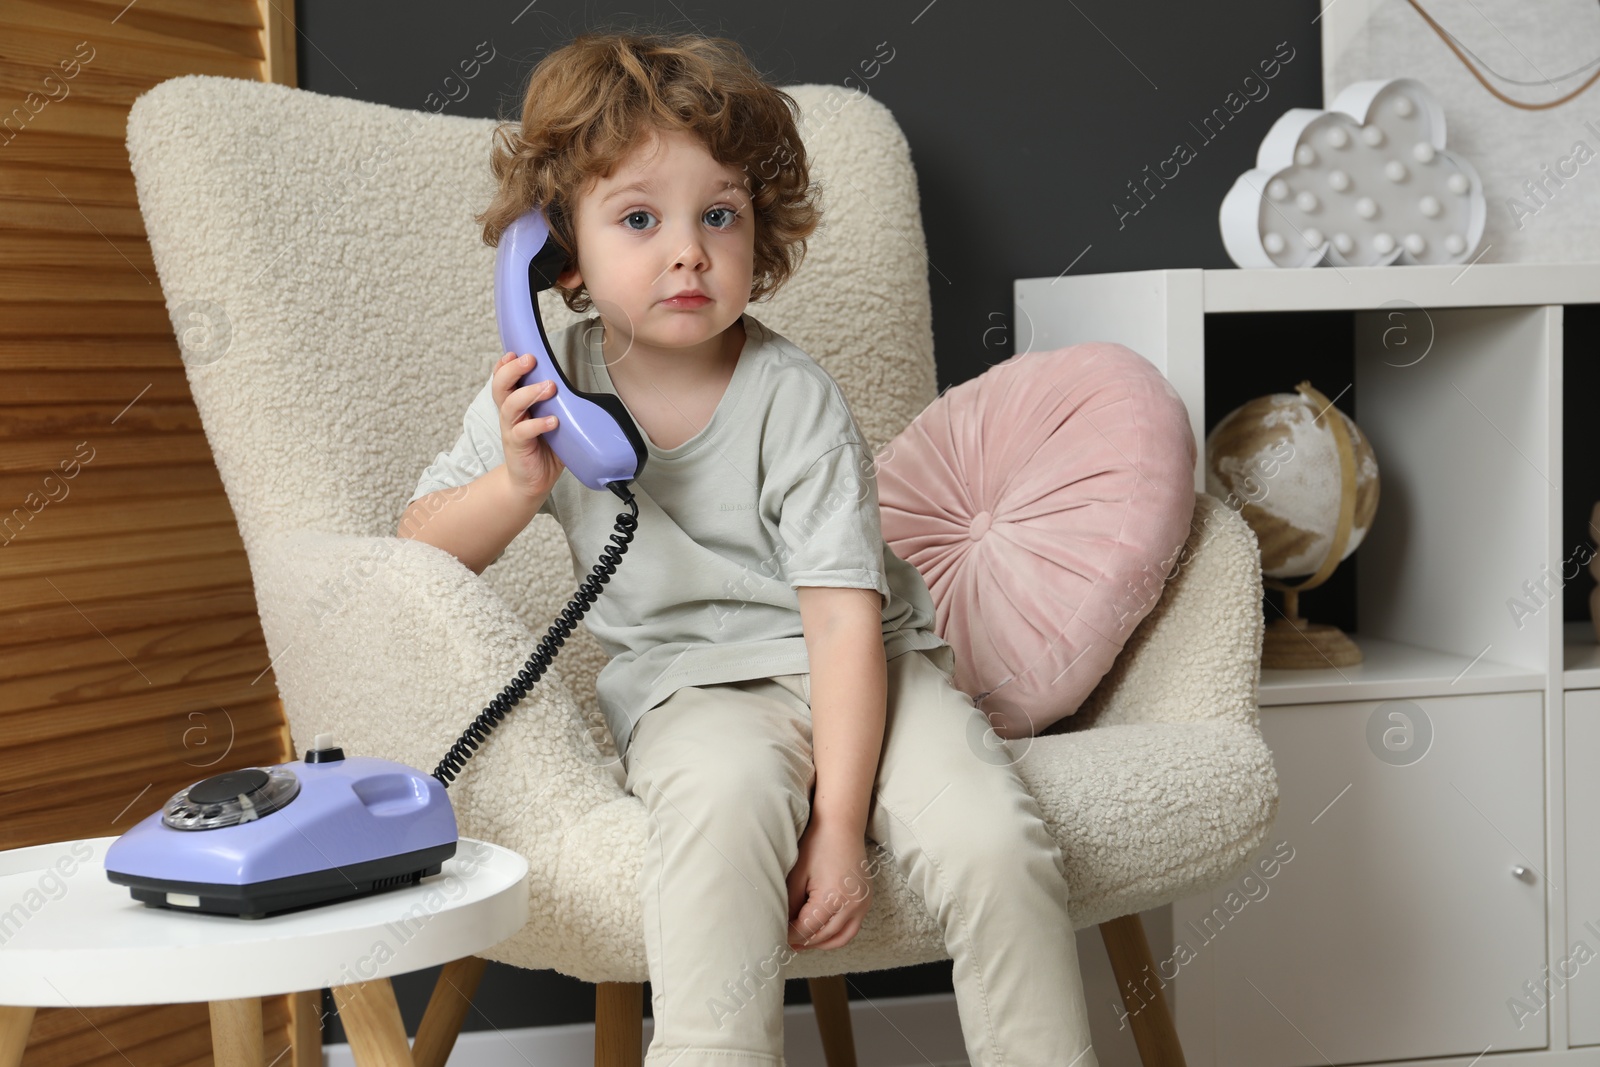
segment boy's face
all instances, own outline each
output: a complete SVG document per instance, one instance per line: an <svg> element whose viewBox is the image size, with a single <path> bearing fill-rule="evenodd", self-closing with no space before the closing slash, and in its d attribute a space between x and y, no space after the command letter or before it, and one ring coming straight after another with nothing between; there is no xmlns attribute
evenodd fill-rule
<svg viewBox="0 0 1600 1067"><path fill-rule="evenodd" d="M577 198L575 217L578 265L561 273L558 281L569 288L585 283L597 313L628 342L664 349L683 348L716 339L746 310L752 285L755 218L741 170L717 163L696 137L684 131L653 131L624 158L611 176L597 179ZM665 302L691 288L710 299L679 304ZM648 189L629 188L643 181Z"/></svg>

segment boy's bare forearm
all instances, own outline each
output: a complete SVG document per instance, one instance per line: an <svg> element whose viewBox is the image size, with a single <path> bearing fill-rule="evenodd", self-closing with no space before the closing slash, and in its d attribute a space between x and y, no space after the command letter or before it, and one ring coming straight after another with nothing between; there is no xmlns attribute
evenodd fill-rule
<svg viewBox="0 0 1600 1067"><path fill-rule="evenodd" d="M396 536L422 541L450 552L472 571L480 574L532 520L544 503L545 496L531 497L515 491L503 464L462 486L428 494L409 505L400 521Z"/></svg>
<svg viewBox="0 0 1600 1067"><path fill-rule="evenodd" d="M816 781L812 810L812 821L843 827L852 835L863 833L870 815L871 794L881 753L886 718L887 674L879 620L875 615L858 625L853 621L807 637L811 684L811 703Z"/></svg>

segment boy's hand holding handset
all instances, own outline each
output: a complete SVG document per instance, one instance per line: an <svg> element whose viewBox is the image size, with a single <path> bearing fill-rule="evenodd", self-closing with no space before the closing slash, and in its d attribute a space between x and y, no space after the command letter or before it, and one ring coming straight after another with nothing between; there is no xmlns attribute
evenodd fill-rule
<svg viewBox="0 0 1600 1067"><path fill-rule="evenodd" d="M532 417L529 410L532 405L553 395L556 388L552 380L542 380L517 389L516 382L534 368L538 358L531 354L518 355L506 351L493 372L491 390L498 413L507 473L514 489L532 499L541 499L546 496L565 468L565 464L541 436L557 427L557 416Z"/></svg>

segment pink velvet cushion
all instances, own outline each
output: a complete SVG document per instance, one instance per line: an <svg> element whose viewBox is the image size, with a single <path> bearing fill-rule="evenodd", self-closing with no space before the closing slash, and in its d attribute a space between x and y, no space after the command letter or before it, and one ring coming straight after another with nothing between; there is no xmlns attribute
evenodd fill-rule
<svg viewBox="0 0 1600 1067"><path fill-rule="evenodd" d="M1139 621L1154 607L1187 536L1194 508L1196 445L1185 405L1165 377L1145 358L1118 343L1084 343L1053 351L1020 353L938 396L884 451L878 472L882 533L892 550L922 573L936 607L936 631L954 648L956 685L974 698L1001 738L1029 737L1076 711L1103 676Z"/></svg>

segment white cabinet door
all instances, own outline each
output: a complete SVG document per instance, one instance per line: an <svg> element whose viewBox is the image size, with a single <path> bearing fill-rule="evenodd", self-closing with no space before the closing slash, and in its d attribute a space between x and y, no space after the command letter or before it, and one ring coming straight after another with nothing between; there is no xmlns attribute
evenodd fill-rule
<svg viewBox="0 0 1600 1067"><path fill-rule="evenodd" d="M1574 1046L1600 1044L1600 956L1600 868L1600 690L1584 690L1565 693L1567 929L1567 955L1552 966L1551 984L1568 981L1569 1011L1569 1043ZM1584 948L1573 951L1581 942Z"/></svg>
<svg viewBox="0 0 1600 1067"><path fill-rule="evenodd" d="M1200 909L1177 909L1174 934L1197 954L1213 953L1216 1065L1307 1067L1547 1047L1548 1013L1533 1004L1518 1018L1509 1003L1544 976L1545 889L1542 692L1263 708L1262 731L1275 756L1281 794L1277 823L1261 856L1277 851L1280 866L1247 905L1224 906L1229 886L1210 894L1216 920L1203 929L1183 921Z"/></svg>

